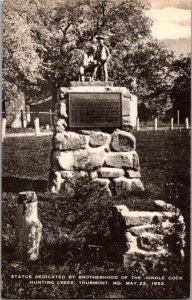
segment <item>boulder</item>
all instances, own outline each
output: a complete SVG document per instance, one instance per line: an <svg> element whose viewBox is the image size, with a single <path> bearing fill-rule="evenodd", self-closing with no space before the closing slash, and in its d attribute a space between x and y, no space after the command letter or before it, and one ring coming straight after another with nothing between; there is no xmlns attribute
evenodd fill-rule
<svg viewBox="0 0 192 300"><path fill-rule="evenodd" d="M111 168L103 167L99 169L98 172L99 177L104 178L115 178L123 176L125 172L124 171L123 169L117 168Z"/></svg>
<svg viewBox="0 0 192 300"><path fill-rule="evenodd" d="M89 176L90 180L92 180L96 178L98 178L98 174L97 171L91 171L90 173L89 171Z"/></svg>
<svg viewBox="0 0 192 300"><path fill-rule="evenodd" d="M66 150L76 150L84 148L87 146L89 138L88 136L82 135L72 132L66 132L66 131L62 133L57 133L55 137L53 139L53 145L55 149Z"/></svg>
<svg viewBox="0 0 192 300"><path fill-rule="evenodd" d="M60 117L56 122L55 126L54 130L55 128L55 134L60 133L66 132L65 131L66 126L67 128L67 124L64 119L60 119Z"/></svg>
<svg viewBox="0 0 192 300"><path fill-rule="evenodd" d="M77 170L82 170L87 171L89 172L101 167L103 165L105 158L105 148L103 145L102 147L94 148L92 148L88 147L87 149L74 151L74 168Z"/></svg>
<svg viewBox="0 0 192 300"><path fill-rule="evenodd" d="M110 188L110 181L109 179L97 178L95 179L94 180L93 178L92 183L95 189L99 191L99 190L103 190L106 194L106 195L110 197L112 196Z"/></svg>
<svg viewBox="0 0 192 300"><path fill-rule="evenodd" d="M60 189L61 189L61 185L63 181L61 176L61 172L57 171L58 172L51 172L49 181L50 189L53 193L59 193Z"/></svg>
<svg viewBox="0 0 192 300"><path fill-rule="evenodd" d="M69 151L63 152L60 151L59 155L56 158L58 162L58 164L61 170L72 171L74 167L74 155L73 151Z"/></svg>
<svg viewBox="0 0 192 300"><path fill-rule="evenodd" d="M139 163L139 159L137 154L136 151L131 151L129 152L122 152L116 153L110 152L112 153L106 153L105 158L105 164L108 166L118 168L131 168L135 170L135 171L139 171L140 169Z"/></svg>
<svg viewBox="0 0 192 300"><path fill-rule="evenodd" d="M161 251L163 246L164 246L164 241L163 243L164 236L162 235L146 232L144 232L138 237L137 242L137 244L138 248L139 248L146 251Z"/></svg>
<svg viewBox="0 0 192 300"><path fill-rule="evenodd" d="M131 151L136 149L136 140L134 136L129 132L128 132L121 130L117 129L113 134L112 136L111 145L113 150L119 152L126 152Z"/></svg>
<svg viewBox="0 0 192 300"><path fill-rule="evenodd" d="M172 216L172 214L167 212L167 213L156 212L144 211L129 211L129 213L122 213L122 216L126 225L129 226L134 226L150 224L157 224L161 222L163 222L170 219Z"/></svg>
<svg viewBox="0 0 192 300"><path fill-rule="evenodd" d="M119 215L123 214L123 215L129 212L129 210L127 206L125 205L114 205L112 208L112 213L114 218L116 218L116 215L121 214Z"/></svg>
<svg viewBox="0 0 192 300"><path fill-rule="evenodd" d="M125 171L126 176L129 178L140 178L141 176L141 175L140 171L136 171L129 169Z"/></svg>
<svg viewBox="0 0 192 300"><path fill-rule="evenodd" d="M75 172L73 171L61 171L61 176L63 179L67 179L72 178L75 176Z"/></svg>
<svg viewBox="0 0 192 300"><path fill-rule="evenodd" d="M162 211L169 211L175 213L177 215L181 214L180 213L180 210L171 204L169 204L161 200L155 200L154 203L156 208L157 208Z"/></svg>
<svg viewBox="0 0 192 300"><path fill-rule="evenodd" d="M127 195L131 192L140 192L144 191L144 188L142 183L140 179L135 178L131 179L126 178L122 176L123 177L116 178L113 180L114 184L114 188L116 195Z"/></svg>
<svg viewBox="0 0 192 300"><path fill-rule="evenodd" d="M130 232L132 235L139 236L146 232L150 232L151 233L155 231L156 227L156 225L154 224L147 224L145 225L135 226L130 229Z"/></svg>
<svg viewBox="0 0 192 300"><path fill-rule="evenodd" d="M60 154L60 151L58 150L54 151L56 150L52 150L51 153L50 164L51 162L51 171L53 172L55 172L61 169L60 168L58 161L58 158Z"/></svg>
<svg viewBox="0 0 192 300"><path fill-rule="evenodd" d="M59 109L59 113L61 117L63 117L68 118L67 111L67 106L65 102L66 101L62 101L60 104Z"/></svg>
<svg viewBox="0 0 192 300"><path fill-rule="evenodd" d="M90 136L89 145L93 147L97 147L101 146L106 145L108 146L111 140L111 135L106 133L93 131Z"/></svg>

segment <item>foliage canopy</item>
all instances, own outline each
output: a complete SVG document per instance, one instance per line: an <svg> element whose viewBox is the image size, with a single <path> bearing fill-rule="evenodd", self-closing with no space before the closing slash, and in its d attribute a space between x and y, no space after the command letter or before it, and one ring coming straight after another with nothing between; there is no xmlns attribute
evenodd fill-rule
<svg viewBox="0 0 192 300"><path fill-rule="evenodd" d="M164 46L152 38L151 33L152 21L146 16L145 11L150 8L149 0L76 0L72 1L68 0L26 0L5 0L3 6L4 27L3 32L3 57L4 61L3 68L3 97L6 103L7 112L11 114L19 110L24 100L28 103L43 99L55 94L59 85L69 85L70 80L78 80L78 64L85 43L95 44L95 36L103 31L108 36L107 43L112 55L109 67L109 76L115 85L125 86L137 93L141 101L165 103L172 87L174 78L170 70L174 59L173 54L168 52Z"/></svg>

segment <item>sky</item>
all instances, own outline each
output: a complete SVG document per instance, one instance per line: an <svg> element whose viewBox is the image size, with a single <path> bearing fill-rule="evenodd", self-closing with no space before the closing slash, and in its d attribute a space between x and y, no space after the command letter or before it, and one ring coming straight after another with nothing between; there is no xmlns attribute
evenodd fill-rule
<svg viewBox="0 0 192 300"><path fill-rule="evenodd" d="M182 53L186 54L190 52L191 44L191 8L192 0L151 0L151 9L145 13L151 18L152 18L154 23L152 29L152 33L154 37L163 42L167 45L169 49L175 51L178 55Z"/></svg>

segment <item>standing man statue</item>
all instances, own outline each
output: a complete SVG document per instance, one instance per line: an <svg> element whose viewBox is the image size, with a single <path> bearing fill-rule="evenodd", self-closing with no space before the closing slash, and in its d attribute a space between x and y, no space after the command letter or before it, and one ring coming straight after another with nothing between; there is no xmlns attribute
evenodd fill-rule
<svg viewBox="0 0 192 300"><path fill-rule="evenodd" d="M107 81L108 81L108 76L107 63L109 60L111 55L110 54L109 50L105 44L104 46L104 42L105 38L103 35L98 35L94 38L96 38L98 42L98 45L95 54L94 58L97 62L97 67L96 65L95 70L93 76L94 77L96 77L96 72L98 72L98 77L97 75L98 80L101 80L102 73L103 71L104 76L104 80Z"/></svg>

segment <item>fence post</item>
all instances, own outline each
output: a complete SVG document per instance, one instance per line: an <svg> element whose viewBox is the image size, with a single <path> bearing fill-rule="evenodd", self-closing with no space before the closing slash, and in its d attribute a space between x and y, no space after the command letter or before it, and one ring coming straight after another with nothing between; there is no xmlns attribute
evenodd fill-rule
<svg viewBox="0 0 192 300"><path fill-rule="evenodd" d="M51 108L49 112L50 120L50 126L52 129L52 112Z"/></svg>
<svg viewBox="0 0 192 300"><path fill-rule="evenodd" d="M136 121L136 131L139 131L140 129L139 118L137 118Z"/></svg>
<svg viewBox="0 0 192 300"><path fill-rule="evenodd" d="M27 113L22 111L23 115L23 128L26 128L27 126L26 114Z"/></svg>
<svg viewBox="0 0 192 300"><path fill-rule="evenodd" d="M20 192L17 201L17 228L18 250L18 255L20 259L26 259L30 261L36 260L39 255L39 245L41 240L42 234L42 225L38 218L38 203L36 193L32 191L28 191L24 192Z"/></svg>
<svg viewBox="0 0 192 300"><path fill-rule="evenodd" d="M35 135L38 136L40 135L40 130L39 123L39 119L37 116L34 120L35 130Z"/></svg>
<svg viewBox="0 0 192 300"><path fill-rule="evenodd" d="M2 118L2 143L4 138L5 138L6 130L6 118Z"/></svg>
<svg viewBox="0 0 192 300"><path fill-rule="evenodd" d="M24 114L22 108L20 111L21 115L20 120L21 118L21 127L24 128Z"/></svg>
<svg viewBox="0 0 192 300"><path fill-rule="evenodd" d="M31 117L30 113L27 113L26 116L27 123L30 123L31 119Z"/></svg>
<svg viewBox="0 0 192 300"><path fill-rule="evenodd" d="M154 129L156 132L157 128L157 118L155 118L154 123Z"/></svg>
<svg viewBox="0 0 192 300"><path fill-rule="evenodd" d="M185 118L185 128L188 129L189 129L189 123L188 118Z"/></svg>
<svg viewBox="0 0 192 300"><path fill-rule="evenodd" d="M178 109L177 111L177 126L179 126L180 122L180 113Z"/></svg>
<svg viewBox="0 0 192 300"><path fill-rule="evenodd" d="M171 119L171 130L173 130L174 122L173 116Z"/></svg>

